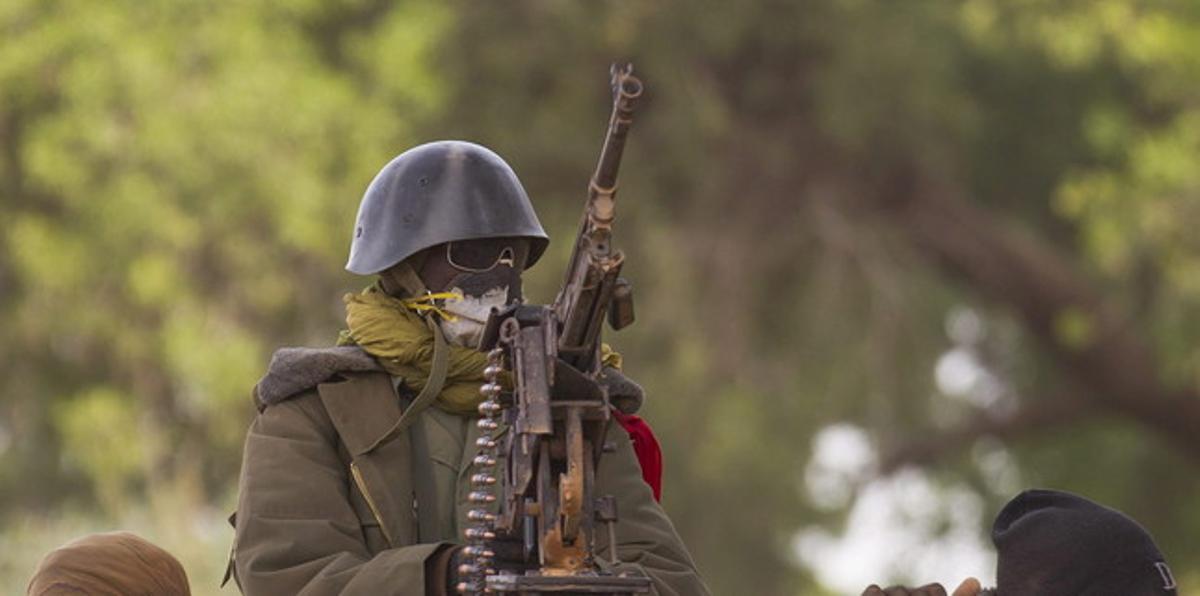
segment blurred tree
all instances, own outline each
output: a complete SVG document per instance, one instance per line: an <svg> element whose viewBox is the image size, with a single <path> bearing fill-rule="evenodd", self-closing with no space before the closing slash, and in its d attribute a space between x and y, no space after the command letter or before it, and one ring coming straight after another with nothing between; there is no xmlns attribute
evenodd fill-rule
<svg viewBox="0 0 1200 596"><path fill-rule="evenodd" d="M66 499L89 503L100 494L142 494L178 474L200 474L208 497L227 493L234 478L245 424L252 412L248 394L270 347L279 342L328 342L337 325L342 254L363 181L400 146L412 143L412 123L435 106L440 91L423 53L437 36L442 10L429 4L396 9L351 2L336 10L323 3L132 2L101 5L77 2L12 2L0 9L5 42L0 48L0 193L0 282L3 286L2 402L5 446L0 476L0 505L5 510L57 507ZM398 85L397 71L414 85Z"/></svg>
<svg viewBox="0 0 1200 596"><path fill-rule="evenodd" d="M883 474L910 465L927 466L954 495L967 485L993 512L1016 483L1070 488L1124 509L1150 526L1189 586L1200 586L1200 512L1193 511L1199 432L1200 247L1189 225L1196 216L1200 121L1192 91L1200 80L1200 14L1189 2L1171 1L870 3L859 0L654 3L290 1L226 3L175 1L98 3L16 0L0 5L0 409L0 512L7 518L74 505L113 517L174 486L199 486L195 505L226 499L235 481L242 434L252 412L248 392L275 345L329 343L340 324L339 294L362 282L339 273L357 200L376 168L405 147L432 138L461 137L491 145L515 164L556 242L528 284L534 300L553 297L607 110L603 75L612 59L631 58L650 89L626 155L618 232L638 292L640 323L613 338L651 394L646 410L667 451L666 505L717 593L812 594L822 589L792 553L792 538L806 525L840 526L853 494L817 499L805 482L813 435L837 422L867 429ZM975 380L955 389L934 377L949 355L969 356ZM1011 458L1019 477L999 483L980 451Z"/></svg>

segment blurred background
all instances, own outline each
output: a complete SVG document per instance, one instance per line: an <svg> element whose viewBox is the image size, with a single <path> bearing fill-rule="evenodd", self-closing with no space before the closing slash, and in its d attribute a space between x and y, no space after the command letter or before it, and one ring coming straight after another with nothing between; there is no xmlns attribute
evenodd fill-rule
<svg viewBox="0 0 1200 596"><path fill-rule="evenodd" d="M651 396L644 410L665 448L667 509L716 594L857 594L868 582L994 579L988 529L997 509L1023 487L1073 490L1128 512L1152 530L1186 592L1200 591L1200 263L1200 6L1188 1L1062 0L659 2L292 0L226 2L6 0L0 14L0 592L18 594L45 551L86 532L127 527L180 556L198 595L217 594L228 550L242 439L254 413L249 391L279 345L331 345L342 324L341 295L367 283L342 271L358 200L377 169L402 150L429 139L464 138L493 147L519 172L554 242L526 286L533 301L554 298L608 114L608 63L631 59L649 88L626 152L617 230L637 293L639 324L610 338Z"/></svg>

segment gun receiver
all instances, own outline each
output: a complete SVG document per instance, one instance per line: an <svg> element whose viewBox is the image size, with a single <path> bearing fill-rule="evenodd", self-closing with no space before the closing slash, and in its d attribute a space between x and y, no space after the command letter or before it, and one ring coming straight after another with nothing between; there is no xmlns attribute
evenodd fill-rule
<svg viewBox="0 0 1200 596"><path fill-rule="evenodd" d="M644 87L627 66L612 68L613 108L597 168L589 183L587 202L562 288L551 306L514 305L490 316L480 347L490 355L481 392L489 398L480 407L480 428L495 432L504 421L511 432L481 439L481 452L474 462L484 471L471 477L480 481L470 499L481 507L469 515L481 525L465 530L475 562L464 566L472 577L458 587L462 593L589 594L620 596L649 593L651 581L642 575L602 570L597 560L596 524L606 525L611 563L616 563L615 525L618 513L614 497L595 495L595 474L612 417L608 391L599 384L601 327L606 315L615 329L633 322L629 284L618 278L625 256L611 245L618 171L633 112ZM523 572L493 570L487 541L493 539L522 541L526 567ZM499 380L504 370L512 372L512 395L503 393ZM487 487L499 483L501 495L492 495ZM501 450L506 457L494 457L494 450ZM495 512L482 508L495 505Z"/></svg>

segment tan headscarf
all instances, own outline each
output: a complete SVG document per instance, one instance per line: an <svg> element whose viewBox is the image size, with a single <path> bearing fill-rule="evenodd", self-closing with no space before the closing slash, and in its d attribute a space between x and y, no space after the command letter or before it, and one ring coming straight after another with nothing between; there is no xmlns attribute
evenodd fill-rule
<svg viewBox="0 0 1200 596"><path fill-rule="evenodd" d="M90 535L73 541L49 553L40 563L27 588L27 596L190 596L189 584L183 567L170 553L129 532L112 532Z"/></svg>

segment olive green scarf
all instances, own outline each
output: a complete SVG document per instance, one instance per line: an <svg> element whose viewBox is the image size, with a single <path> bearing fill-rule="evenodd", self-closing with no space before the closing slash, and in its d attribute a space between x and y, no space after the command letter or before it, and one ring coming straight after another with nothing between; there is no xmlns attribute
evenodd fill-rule
<svg viewBox="0 0 1200 596"><path fill-rule="evenodd" d="M434 350L434 335L418 310L422 305L418 301L398 299L386 294L376 283L359 294L345 294L347 329L340 333L337 345L357 345L376 359L389 374L401 378L409 388L418 389L424 386L430 374ZM461 415L474 414L482 400L479 389L484 380L483 371L487 361L486 354L473 349L457 346L449 346L447 377L443 388L434 405L445 411Z"/></svg>
<svg viewBox="0 0 1200 596"><path fill-rule="evenodd" d="M389 374L402 378L408 387L417 389L425 386L431 372L434 350L433 333L423 317L430 312L441 313L440 309L423 299L398 299L388 295L377 283L356 294L345 294L347 329L339 334L337 345L357 345L376 359ZM487 361L486 354L470 348L451 345L449 350L446 382L434 405L445 411L461 415L474 415L483 398L478 391L484 380L483 371ZM622 364L620 355L607 344L601 343L601 364L620 370ZM501 375L501 383L510 387L511 381L508 373Z"/></svg>

